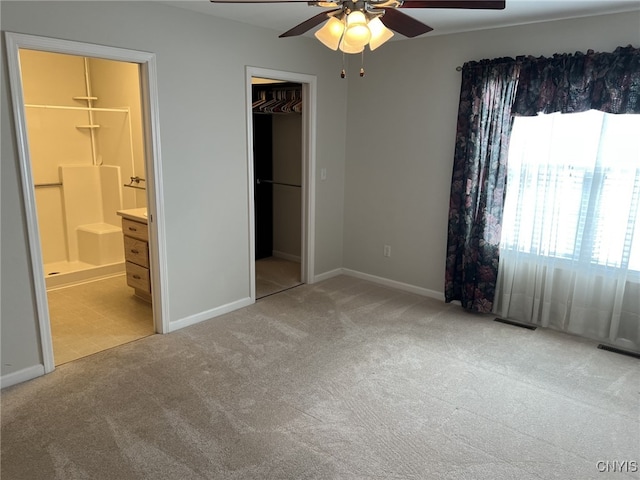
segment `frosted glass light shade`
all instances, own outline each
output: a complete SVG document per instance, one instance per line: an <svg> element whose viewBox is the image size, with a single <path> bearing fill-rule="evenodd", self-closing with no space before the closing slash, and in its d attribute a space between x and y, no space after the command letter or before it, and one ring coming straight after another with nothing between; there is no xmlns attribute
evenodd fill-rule
<svg viewBox="0 0 640 480"><path fill-rule="evenodd" d="M339 49L343 52L349 54L356 54L362 52L364 49L364 45L352 45L345 41L344 37L343 39L340 43Z"/></svg>
<svg viewBox="0 0 640 480"><path fill-rule="evenodd" d="M343 22L332 16L322 28L315 32L315 37L324 44L324 45L333 50L337 50L344 31L345 26Z"/></svg>
<svg viewBox="0 0 640 480"><path fill-rule="evenodd" d="M367 25L367 20L363 12L359 11L354 11L347 16L346 23L346 29L344 35L344 43L349 45L354 48L364 48L371 38L371 33Z"/></svg>
<svg viewBox="0 0 640 480"><path fill-rule="evenodd" d="M371 38L369 44L371 52L393 37L394 33L383 24L380 19L376 17L368 22L368 27L371 33Z"/></svg>

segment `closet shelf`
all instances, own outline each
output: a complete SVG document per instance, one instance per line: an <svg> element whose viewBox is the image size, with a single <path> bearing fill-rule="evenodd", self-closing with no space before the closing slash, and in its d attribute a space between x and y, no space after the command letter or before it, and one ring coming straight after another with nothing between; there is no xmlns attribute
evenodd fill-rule
<svg viewBox="0 0 640 480"><path fill-rule="evenodd" d="M258 114L301 114L303 109L303 104L302 91L300 85L286 83L288 84L278 84L277 86L265 85L254 85L252 89L252 112Z"/></svg>
<svg viewBox="0 0 640 480"><path fill-rule="evenodd" d="M75 97L71 97L75 100L89 100L93 101L94 100L98 100L98 97L92 96L73 96Z"/></svg>
<svg viewBox="0 0 640 480"><path fill-rule="evenodd" d="M76 125L76 128L83 129L95 129L100 128L100 125Z"/></svg>

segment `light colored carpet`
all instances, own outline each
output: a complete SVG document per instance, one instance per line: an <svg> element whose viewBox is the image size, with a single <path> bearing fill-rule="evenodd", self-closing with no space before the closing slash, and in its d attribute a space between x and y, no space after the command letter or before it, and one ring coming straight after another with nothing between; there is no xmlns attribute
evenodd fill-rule
<svg viewBox="0 0 640 480"><path fill-rule="evenodd" d="M301 268L300 263L298 263L277 257L268 257L256 261L256 298L259 299L301 284Z"/></svg>
<svg viewBox="0 0 640 480"><path fill-rule="evenodd" d="M266 298L249 307L167 335L156 335L61 366L52 374L2 391L1 479L479 479L637 479L637 473L601 474L599 461L638 461L640 436L638 390L640 375L639 360L597 349L593 342L547 330L528 331L465 312L459 307L347 277L338 277L313 285L306 285Z"/></svg>

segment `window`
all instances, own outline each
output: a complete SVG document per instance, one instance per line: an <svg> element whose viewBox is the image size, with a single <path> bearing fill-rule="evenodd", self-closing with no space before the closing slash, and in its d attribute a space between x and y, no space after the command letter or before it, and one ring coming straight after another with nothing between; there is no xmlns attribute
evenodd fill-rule
<svg viewBox="0 0 640 480"><path fill-rule="evenodd" d="M606 267L623 268L640 272L640 115L613 115L595 111L581 113L540 115L536 117L517 117L512 131L508 163L508 179L501 248L528 254Z"/></svg>

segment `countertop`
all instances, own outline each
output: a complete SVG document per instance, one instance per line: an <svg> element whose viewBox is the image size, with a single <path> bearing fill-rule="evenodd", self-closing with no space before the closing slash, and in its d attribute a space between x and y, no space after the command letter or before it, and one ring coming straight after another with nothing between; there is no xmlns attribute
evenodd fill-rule
<svg viewBox="0 0 640 480"><path fill-rule="evenodd" d="M115 212L120 216L127 219L148 224L147 211L147 207L142 207L144 208L126 209Z"/></svg>

